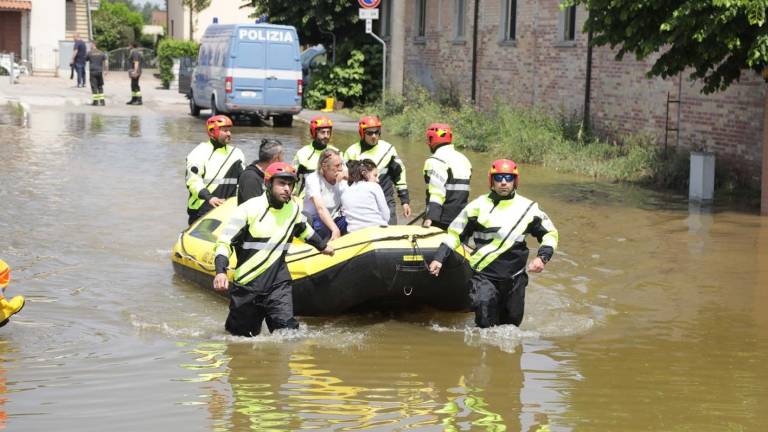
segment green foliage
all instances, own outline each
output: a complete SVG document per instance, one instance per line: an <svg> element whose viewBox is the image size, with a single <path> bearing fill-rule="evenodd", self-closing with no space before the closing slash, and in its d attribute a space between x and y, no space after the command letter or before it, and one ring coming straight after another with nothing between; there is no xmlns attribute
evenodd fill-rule
<svg viewBox="0 0 768 432"><path fill-rule="evenodd" d="M296 26L302 44L314 45L320 43L330 48L331 36L320 31L335 33L338 42L355 40L358 45L362 35L363 28L358 16L359 5L355 1L347 0L306 0L301 2L301 7L297 7L297 2L293 0L250 0L250 4L256 9L256 15L268 14L270 22Z"/></svg>
<svg viewBox="0 0 768 432"><path fill-rule="evenodd" d="M598 46L609 45L613 48L618 47L617 60L628 54L634 54L637 59L645 59L655 53L660 53L647 75L667 77L676 75L691 67L690 79L701 79L704 85L703 92L710 93L722 90L741 77L742 70L751 69L760 72L768 63L768 28L765 24L768 0L676 0L654 1L620 0L565 0L564 6L583 4L590 11L584 29L593 31L593 43Z"/></svg>
<svg viewBox="0 0 768 432"><path fill-rule="evenodd" d="M319 68L309 87L306 92L304 102L306 107L316 109L324 105L326 97L332 97L343 101L347 104L355 104L363 94L363 87L361 83L364 77L364 70L362 64L365 58L362 52L358 51L352 51L351 55L345 66L338 66L325 65Z"/></svg>
<svg viewBox="0 0 768 432"><path fill-rule="evenodd" d="M190 22L189 23L190 27L192 30L190 33L190 40L193 40L193 36L195 32L194 23L194 14L206 9L210 6L211 0L182 0L182 5L192 11L189 15Z"/></svg>
<svg viewBox="0 0 768 432"><path fill-rule="evenodd" d="M170 83L173 79L172 67L174 58L189 57L197 57L199 48L199 44L194 41L190 41L170 39L163 39L158 43L157 54L158 63L160 71L160 78L164 87L168 88Z"/></svg>
<svg viewBox="0 0 768 432"><path fill-rule="evenodd" d="M93 30L94 38L98 47L105 51L110 51L114 49L127 46L129 43L136 42L141 36L142 28L144 24L142 14L131 10L125 3L111 2L104 0L98 9L93 12Z"/></svg>
<svg viewBox="0 0 768 432"><path fill-rule="evenodd" d="M454 135L454 142L457 146L483 152L491 152L511 158L519 162L543 165L560 171L577 173L600 179L639 182L667 188L683 188L687 186L688 174L688 156L671 151L665 154L652 137L641 135L625 136L622 141L607 141L590 137L580 131L580 121L574 120L573 116L564 114L553 116L548 112L527 108L510 106L503 101L497 101L489 111L480 111L470 104L462 104L458 107L438 103L426 90L408 83L405 97L397 98L383 106L369 107L368 111L381 113L385 119L388 132L414 139L421 139L427 125L436 121L452 124Z"/></svg>
<svg viewBox="0 0 768 432"><path fill-rule="evenodd" d="M345 64L352 56L354 51L361 51L366 60L361 81L363 95L359 98L360 102L369 104L380 98L382 85L382 46L372 37L364 33L364 24L359 18L358 13L359 5L354 0L308 0L301 2L301 7L297 7L296 0L250 0L250 4L256 8L256 15L268 14L270 23L291 25L296 27L301 43L307 45L323 44L329 52L333 49L331 34L335 35L337 63Z"/></svg>

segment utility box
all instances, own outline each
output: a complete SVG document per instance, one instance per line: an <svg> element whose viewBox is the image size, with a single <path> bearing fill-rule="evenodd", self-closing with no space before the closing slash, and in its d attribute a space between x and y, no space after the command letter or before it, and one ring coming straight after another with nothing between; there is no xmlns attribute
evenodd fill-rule
<svg viewBox="0 0 768 432"><path fill-rule="evenodd" d="M714 196L715 162L715 154L708 152L691 152L690 157L689 200L693 201L702 202L712 201Z"/></svg>

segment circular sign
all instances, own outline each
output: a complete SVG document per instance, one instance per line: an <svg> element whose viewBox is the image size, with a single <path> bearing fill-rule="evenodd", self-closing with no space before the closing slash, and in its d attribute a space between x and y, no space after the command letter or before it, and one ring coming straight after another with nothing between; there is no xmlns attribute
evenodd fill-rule
<svg viewBox="0 0 768 432"><path fill-rule="evenodd" d="M371 9L372 8L377 8L382 0L358 0L359 5L363 8Z"/></svg>

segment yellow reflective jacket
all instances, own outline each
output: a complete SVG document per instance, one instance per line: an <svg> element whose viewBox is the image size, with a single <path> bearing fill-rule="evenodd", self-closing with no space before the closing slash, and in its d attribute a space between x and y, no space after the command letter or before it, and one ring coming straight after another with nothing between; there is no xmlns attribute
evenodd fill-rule
<svg viewBox="0 0 768 432"><path fill-rule="evenodd" d="M396 190L402 204L409 204L409 197L406 179L406 169L394 146L386 141L380 139L376 146L369 146L363 141L359 141L351 145L344 153L343 157L345 161L369 159L373 161L376 165L379 173L379 183L384 193L388 200L393 196Z"/></svg>
<svg viewBox="0 0 768 432"><path fill-rule="evenodd" d="M472 201L464 208L450 225L447 231L448 235L436 254L435 259L442 263L451 250L459 247L461 243L467 243L471 237L474 242L475 248L469 258L471 267L492 279L500 280L510 277L526 266L529 252L526 242L526 235L532 235L539 241L540 245L537 255L545 262L549 261L557 248L559 237L557 230L547 214L540 209L537 203L516 193L510 197L500 199L492 192Z"/></svg>
<svg viewBox="0 0 768 432"><path fill-rule="evenodd" d="M466 205L469 197L472 167L468 159L454 148L453 144L449 144L438 147L432 156L426 159L424 166L424 177L426 185L426 213L425 218L448 226Z"/></svg>
<svg viewBox="0 0 768 432"><path fill-rule="evenodd" d="M244 203L237 207L224 227L215 246L215 253L217 257L217 268L219 261L218 256L224 256L228 261L233 251L233 239L238 236L238 263L234 277L235 282L242 285L248 284L271 268L277 268L284 265L284 258L293 237L297 236L321 249L325 248L324 242L320 241L302 214L300 201L294 197L280 208L271 207L267 192Z"/></svg>
<svg viewBox="0 0 768 432"><path fill-rule="evenodd" d="M237 195L237 181L244 168L244 156L241 150L230 145L215 148L211 141L201 143L190 152L186 159L186 185L189 192L188 208L194 210L200 209L212 197L227 198Z"/></svg>

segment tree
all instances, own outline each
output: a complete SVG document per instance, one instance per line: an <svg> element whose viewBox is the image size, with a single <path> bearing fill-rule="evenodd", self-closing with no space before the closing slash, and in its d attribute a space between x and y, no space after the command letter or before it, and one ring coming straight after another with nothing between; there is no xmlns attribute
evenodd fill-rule
<svg viewBox="0 0 768 432"><path fill-rule="evenodd" d="M145 23L152 23L152 15L153 11L158 10L159 10L158 6L147 1L148 2L145 2L141 9L141 12Z"/></svg>
<svg viewBox="0 0 768 432"><path fill-rule="evenodd" d="M211 0L182 0L182 4L190 9L190 23L189 21L190 28L189 41L193 40L194 28L193 21L193 17L194 13L198 13L203 10L204 10L210 6Z"/></svg>
<svg viewBox="0 0 768 432"><path fill-rule="evenodd" d="M768 63L768 28L766 24L766 11L768 0L668 0L660 1L642 0L566 0L564 6L579 4L585 5L589 13L584 30L593 32L593 44L597 46L609 45L613 48L618 47L617 60L621 60L626 53L634 54L638 59L646 59L654 53L660 53L647 75L668 78L691 68L690 78L702 80L704 94L723 90L740 78L742 71L749 69L761 72Z"/></svg>
<svg viewBox="0 0 768 432"><path fill-rule="evenodd" d="M334 33L336 41L336 64L344 64L352 58L354 50L362 51L365 59L365 72L361 82L363 87L361 102L368 102L381 94L382 59L381 46L376 40L364 33L364 27L358 16L359 4L353 0L304 0L298 8L296 0L247 0L256 10L256 16L266 14L272 23L291 25L296 27L301 43L307 45L322 44L330 49L332 38L329 33Z"/></svg>
<svg viewBox="0 0 768 432"><path fill-rule="evenodd" d="M93 12L93 28L94 38L97 44L102 50L109 51L117 48L126 46L131 42L137 42L141 35L144 22L141 13L131 11L125 3L114 3L104 0L98 10Z"/></svg>

